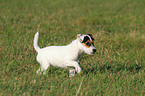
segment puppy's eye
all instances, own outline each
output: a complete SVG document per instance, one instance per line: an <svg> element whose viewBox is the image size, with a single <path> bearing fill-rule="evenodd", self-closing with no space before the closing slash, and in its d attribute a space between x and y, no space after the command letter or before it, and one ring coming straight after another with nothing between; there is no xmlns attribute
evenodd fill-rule
<svg viewBox="0 0 145 96"><path fill-rule="evenodd" d="M88 41L86 44L87 46L91 46L91 45Z"/></svg>

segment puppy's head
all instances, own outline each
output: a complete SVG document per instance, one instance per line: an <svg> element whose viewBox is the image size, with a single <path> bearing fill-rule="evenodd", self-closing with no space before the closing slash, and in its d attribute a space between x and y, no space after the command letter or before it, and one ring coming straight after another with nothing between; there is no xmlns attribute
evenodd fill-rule
<svg viewBox="0 0 145 96"><path fill-rule="evenodd" d="M93 55L96 51L96 49L94 45L94 40L95 40L92 35L93 34L85 34L87 35L82 34L79 34L78 33L77 38L81 44L81 48L86 54Z"/></svg>

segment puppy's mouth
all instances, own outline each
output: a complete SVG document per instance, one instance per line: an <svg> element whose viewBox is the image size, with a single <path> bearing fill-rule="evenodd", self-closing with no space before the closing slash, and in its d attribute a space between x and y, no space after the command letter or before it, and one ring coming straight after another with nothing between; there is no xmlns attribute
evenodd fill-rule
<svg viewBox="0 0 145 96"><path fill-rule="evenodd" d="M94 55L96 53L96 49L94 49L89 53L86 54L90 55Z"/></svg>

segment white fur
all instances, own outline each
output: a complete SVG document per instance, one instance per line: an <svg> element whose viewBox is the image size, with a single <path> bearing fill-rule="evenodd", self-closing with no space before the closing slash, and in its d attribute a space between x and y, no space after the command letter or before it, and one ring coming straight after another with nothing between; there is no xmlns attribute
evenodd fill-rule
<svg viewBox="0 0 145 96"><path fill-rule="evenodd" d="M53 46L42 48L40 49L37 43L38 41L38 37L39 33L38 32L35 34L34 41L34 47L35 49L38 53L37 57L37 61L40 63L40 67L37 71L37 74L41 74L41 72L45 72L42 74L45 74L47 69L50 65L55 66L61 67L64 68L71 67L75 67L75 71L78 73L82 72L81 71L81 69L78 63L79 63L80 58L83 52L88 53L86 54L92 55L93 53L93 49L97 49L92 45L88 48L82 45L80 41L81 36L77 36L77 39L73 41L72 42L72 43L66 46Z"/></svg>

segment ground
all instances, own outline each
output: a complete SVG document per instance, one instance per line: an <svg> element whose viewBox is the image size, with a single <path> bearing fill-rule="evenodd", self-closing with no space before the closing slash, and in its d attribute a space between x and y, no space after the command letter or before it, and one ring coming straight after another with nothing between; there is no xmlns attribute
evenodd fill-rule
<svg viewBox="0 0 145 96"><path fill-rule="evenodd" d="M145 1L143 0L83 0L1 0L0 3L0 72L0 95L8 96L12 95L17 96L30 95L39 96L43 95L44 96L94 96L98 95L111 96L125 95L130 96L141 96L145 95L145 52L145 7ZM60 68L50 67L46 76L41 75L41 76L36 75L36 72L39 67L39 64L36 60L36 56L37 54L33 47L33 42L34 34L39 30L40 34L39 39L40 48L53 45L65 45L70 44L72 40L76 39L77 34L84 34L88 33L93 35L95 39L95 44L97 51L95 55L91 56L84 54L81 60L80 65L82 69L81 73L76 75L70 79L68 75L69 70Z"/></svg>

